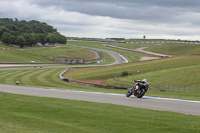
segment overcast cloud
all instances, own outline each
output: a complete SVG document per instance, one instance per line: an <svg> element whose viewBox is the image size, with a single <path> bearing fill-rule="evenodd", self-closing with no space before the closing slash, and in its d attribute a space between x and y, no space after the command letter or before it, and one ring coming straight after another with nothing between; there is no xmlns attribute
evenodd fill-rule
<svg viewBox="0 0 200 133"><path fill-rule="evenodd" d="M59 32L67 36L90 37L104 38L109 37L140 38L142 38L144 34L148 38L178 39L200 40L200 7L200 0L55 0L7 0L0 0L0 18L17 18L20 20L36 20L48 23L58 29Z"/></svg>

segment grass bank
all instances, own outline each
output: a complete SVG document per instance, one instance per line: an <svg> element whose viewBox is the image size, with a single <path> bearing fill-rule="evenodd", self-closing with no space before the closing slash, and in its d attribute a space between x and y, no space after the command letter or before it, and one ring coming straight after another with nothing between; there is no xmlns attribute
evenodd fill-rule
<svg viewBox="0 0 200 133"><path fill-rule="evenodd" d="M195 78L200 76L199 74L200 68L199 66L200 62L200 57L198 56L178 56L180 57L169 58L151 61L137 62L112 66L103 67L95 68L74 68L69 71L66 75L68 77L74 80L106 80L108 79L113 78L117 75L121 75L120 74L125 71L127 71L132 74L131 75L127 77L122 77L122 79L125 79L133 81L133 79L139 79L148 78L150 83L153 84L166 84L170 83L176 85L187 85L191 84L200 85L200 82L198 78Z"/></svg>
<svg viewBox="0 0 200 133"><path fill-rule="evenodd" d="M33 54L38 54L42 56L56 56L69 57L80 58L89 59L95 57L94 53L85 49L78 47L69 46L65 45L66 46L62 45L61 46L53 47L48 47L34 48L30 47L22 50Z"/></svg>
<svg viewBox="0 0 200 133"><path fill-rule="evenodd" d="M32 63L30 62L34 60L37 63L53 63L53 61L51 60L34 53L30 54L29 52L19 50L19 49L14 48L4 45L0 44L0 62L3 63Z"/></svg>
<svg viewBox="0 0 200 133"><path fill-rule="evenodd" d="M63 45L56 47L29 47L22 49L17 49L6 45L0 44L0 63L31 63L31 61L35 61L35 63L53 63L53 61L49 59L44 57L45 56L56 56L69 57L80 58L89 59L95 57L95 54L92 52L82 48L69 46Z"/></svg>
<svg viewBox="0 0 200 133"><path fill-rule="evenodd" d="M90 68L73 68L68 71L64 76L69 78L73 80L80 81L97 83L101 83L116 86L128 87L130 88L133 84L133 80L138 79L142 80L143 78L147 78L152 88L158 89L156 85L174 86L178 88L185 86L194 86L192 87L200 86L200 79L196 77L200 77L199 73L200 73L200 56L178 56L180 57L169 58L158 60L141 62L137 62L106 67ZM156 96L167 97L178 98L191 99L200 100L200 93L174 93L156 92L152 90L147 93L147 95ZM126 71L129 72L131 75L123 77L119 75ZM116 75L118 77L116 80Z"/></svg>
<svg viewBox="0 0 200 133"><path fill-rule="evenodd" d="M42 69L19 70L8 70L0 71L0 84L2 84L15 85L16 81L20 81L20 86L30 86L46 88L62 89L69 90L75 90L88 91L105 92L112 93L110 92L120 93L124 93L127 91L123 90L116 90L104 89L92 87L83 86L79 85L71 84L61 80L59 77L59 74L65 70L67 69L65 68L53 68L45 69L41 68Z"/></svg>
<svg viewBox="0 0 200 133"><path fill-rule="evenodd" d="M120 133L124 132L129 133L135 132L146 133L146 132L151 133L159 132L160 133L187 133L189 132L196 133L200 132L200 116L187 115L176 113L161 111L156 111L145 109L134 108L130 107L96 103L79 101L78 101L50 98L33 97L29 96L17 95L5 93L0 93L0 117L1 121L0 124L1 130L0 128L1 133L7 133L11 132L16 133L56 133L54 132L63 133L76 133L74 132L83 133Z"/></svg>

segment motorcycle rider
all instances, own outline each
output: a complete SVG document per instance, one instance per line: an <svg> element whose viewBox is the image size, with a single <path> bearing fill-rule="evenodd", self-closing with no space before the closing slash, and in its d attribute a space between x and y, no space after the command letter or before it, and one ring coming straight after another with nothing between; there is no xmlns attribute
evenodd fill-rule
<svg viewBox="0 0 200 133"><path fill-rule="evenodd" d="M148 84L147 79L143 79L142 81L140 80L134 80L135 84L126 94L126 97L130 97L132 94L138 98L142 98L147 91L149 87L149 82Z"/></svg>
<svg viewBox="0 0 200 133"><path fill-rule="evenodd" d="M144 86L146 91L147 91L149 87L149 82L148 84L147 79L143 79L142 81L140 80L133 80L136 82L141 83L143 84L139 84L139 87Z"/></svg>

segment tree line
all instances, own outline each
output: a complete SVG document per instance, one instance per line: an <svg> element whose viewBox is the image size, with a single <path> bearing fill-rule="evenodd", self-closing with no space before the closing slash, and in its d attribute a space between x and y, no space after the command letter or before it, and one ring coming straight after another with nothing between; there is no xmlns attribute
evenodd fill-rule
<svg viewBox="0 0 200 133"><path fill-rule="evenodd" d="M23 20L19 21L19 20L15 18L15 20L8 18L0 18L0 40L4 43L9 44L13 44L18 45L21 47L28 46L32 46L38 43L44 44L48 43L51 44L60 43L65 44L67 41L66 37L63 35L62 35L55 29L51 26L44 22L40 22L35 20L27 21Z"/></svg>

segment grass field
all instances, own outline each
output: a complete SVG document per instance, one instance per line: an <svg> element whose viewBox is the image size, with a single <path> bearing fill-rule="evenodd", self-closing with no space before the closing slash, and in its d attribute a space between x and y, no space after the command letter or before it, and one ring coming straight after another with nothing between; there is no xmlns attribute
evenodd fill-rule
<svg viewBox="0 0 200 133"><path fill-rule="evenodd" d="M3 62L8 63L8 62L17 63L31 63L32 60L36 61L36 63L53 63L53 61L41 56L37 54L30 54L29 52L23 51L23 52L17 49L4 45L0 44L0 48L3 48L1 49L0 50L0 62L3 63L1 62L5 63Z"/></svg>
<svg viewBox="0 0 200 133"><path fill-rule="evenodd" d="M3 63L31 63L34 59L35 63L53 63L53 61L44 57L45 56L60 56L69 57L82 58L86 59L91 58L95 56L93 52L86 50L81 48L75 47L70 46L62 45L59 47L39 47L41 48L30 47L22 49L18 49L14 48L1 44L0 45L0 62Z"/></svg>
<svg viewBox="0 0 200 133"><path fill-rule="evenodd" d="M70 90L83 90L88 91L107 92L113 92L112 90L97 88L84 86L72 84L66 82L59 79L59 74L65 70L67 68L55 68L51 69L39 69L21 70L14 70L0 71L0 84L16 85L15 84L16 81L20 81L20 86L31 86L47 88L63 89ZM115 90L116 93L125 93L125 90Z"/></svg>
<svg viewBox="0 0 200 133"><path fill-rule="evenodd" d="M83 133L120 133L124 132L129 133L135 132L144 133L148 132L149 133L196 133L200 132L200 116L187 115L176 113L161 111L155 111L146 109L142 109L130 107L96 103L79 101L78 101L50 98L33 97L29 96L17 95L4 93L0 93L0 132L3 133L76 133L74 132Z"/></svg>
<svg viewBox="0 0 200 133"><path fill-rule="evenodd" d="M85 49L79 48L80 47L66 46L67 45L63 46L64 45L56 47L48 48L50 47L34 48L36 49L32 48L27 48L22 51L26 51L30 53L38 54L44 56L54 56L71 57L80 58L89 59L94 57L95 56L94 53Z"/></svg>

